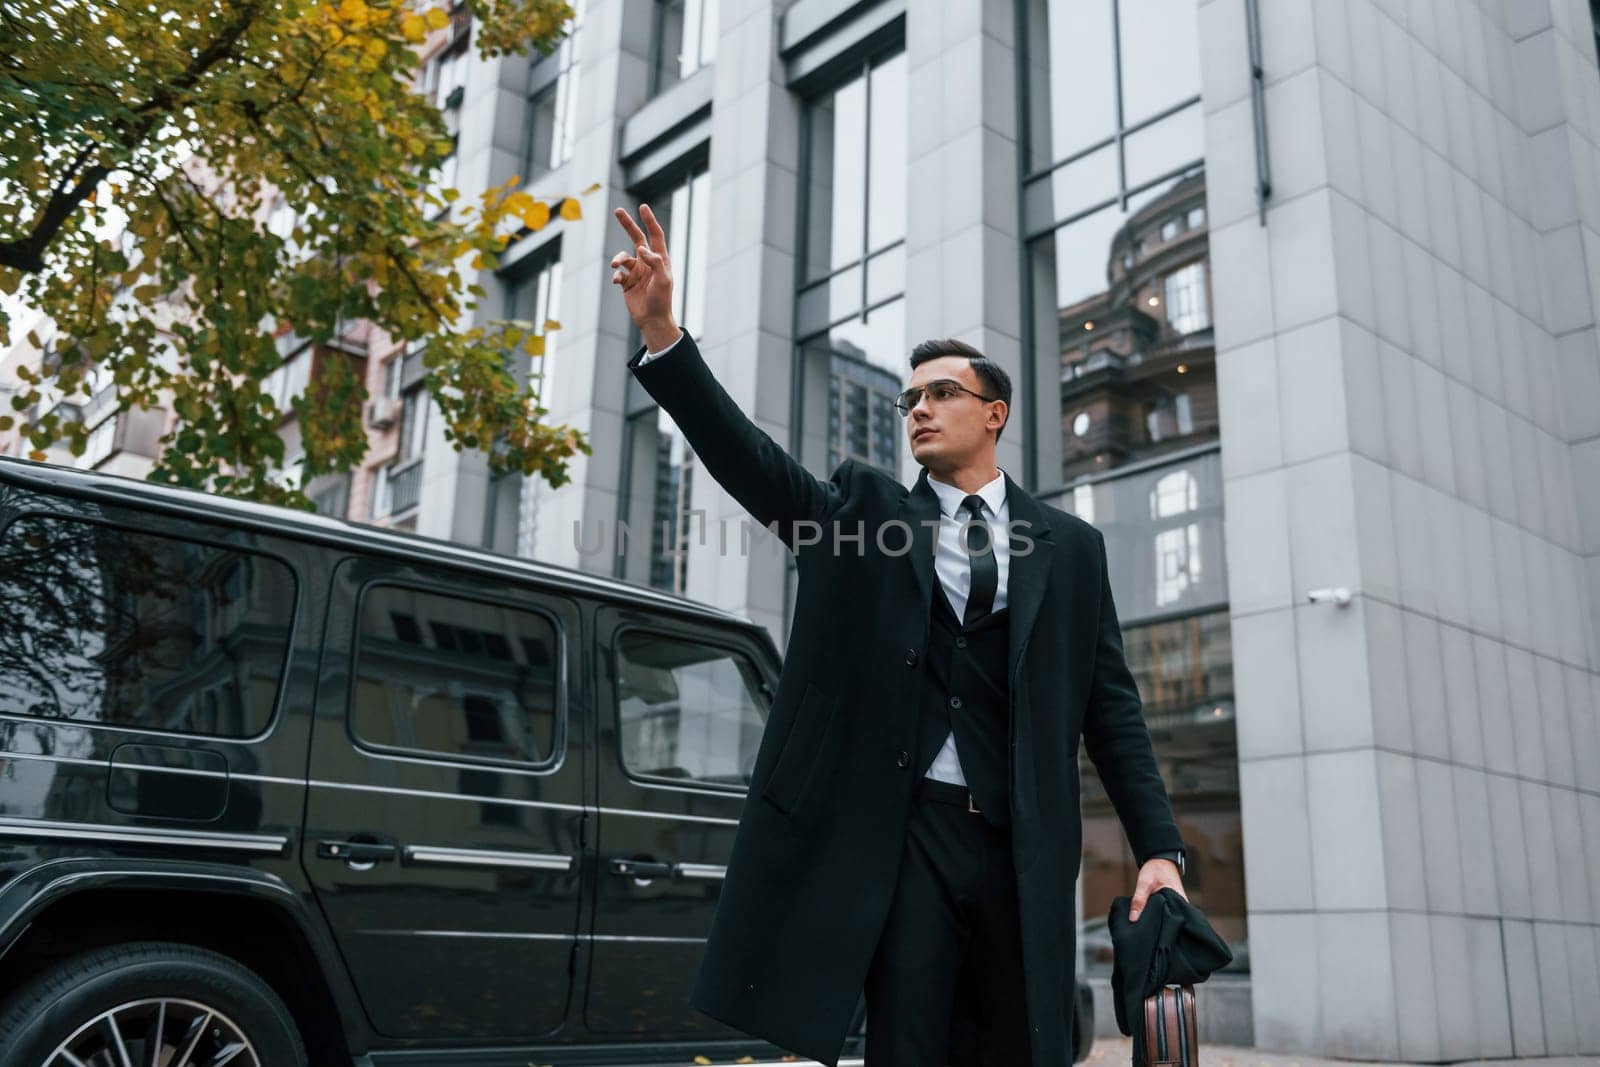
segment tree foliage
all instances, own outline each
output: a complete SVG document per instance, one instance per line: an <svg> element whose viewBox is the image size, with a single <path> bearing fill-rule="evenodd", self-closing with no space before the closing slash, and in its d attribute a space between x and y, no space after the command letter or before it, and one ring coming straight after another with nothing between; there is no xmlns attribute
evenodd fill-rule
<svg viewBox="0 0 1600 1067"><path fill-rule="evenodd" d="M363 382L338 368L293 401L305 445L301 479L283 479L282 413L261 383L283 360L273 338L285 331L322 343L353 321L367 319L398 341L422 341L428 384L455 446L483 450L494 472L520 471L562 484L568 457L590 448L580 431L544 424L538 385L547 323L499 321L469 325L482 289L472 283L518 231L581 215L575 196L534 197L511 181L474 198L431 187L430 178L453 149L440 109L414 88L418 46L451 18L445 9L402 0L6 0L0 11L0 287L43 313L58 328L39 373L23 370L24 388L0 416L0 430L19 428L35 451L60 441L81 455L87 428L47 409L52 396L84 396L98 382L115 382L121 409L170 403L179 417L152 474L153 479L308 507L301 485L318 474L350 469L366 454ZM572 12L563 0L468 0L475 46L485 57L555 47ZM277 198L293 213L293 231L267 225ZM0 309L0 347L15 340Z"/></svg>

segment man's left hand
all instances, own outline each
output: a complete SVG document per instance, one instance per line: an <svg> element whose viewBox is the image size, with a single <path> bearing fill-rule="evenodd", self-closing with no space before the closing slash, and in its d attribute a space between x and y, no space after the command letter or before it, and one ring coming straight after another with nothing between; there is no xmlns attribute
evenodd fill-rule
<svg viewBox="0 0 1600 1067"><path fill-rule="evenodd" d="M1149 896L1164 887L1170 887L1187 901L1187 895L1183 888L1177 864L1170 859L1152 858L1141 867L1130 907L1129 916L1130 921L1137 921Z"/></svg>

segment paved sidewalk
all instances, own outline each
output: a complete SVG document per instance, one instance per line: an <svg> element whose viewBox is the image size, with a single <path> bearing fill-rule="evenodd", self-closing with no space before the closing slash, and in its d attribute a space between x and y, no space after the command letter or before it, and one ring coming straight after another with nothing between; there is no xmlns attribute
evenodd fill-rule
<svg viewBox="0 0 1600 1067"><path fill-rule="evenodd" d="M1329 1065L1372 1067L1416 1067L1379 1061L1339 1059L1260 1051L1253 1048L1202 1043L1199 1060L1202 1067L1323 1067ZM1536 1058L1452 1061L1474 1067L1593 1067L1600 1062L1600 1057L1540 1057ZM1120 1067L1131 1063L1132 1049L1131 1037L1097 1038L1085 1062L1100 1067Z"/></svg>

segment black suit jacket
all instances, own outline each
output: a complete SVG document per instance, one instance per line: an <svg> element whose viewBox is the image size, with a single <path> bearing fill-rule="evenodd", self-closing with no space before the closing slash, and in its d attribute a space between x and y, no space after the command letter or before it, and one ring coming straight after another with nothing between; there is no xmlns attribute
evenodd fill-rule
<svg viewBox="0 0 1600 1067"><path fill-rule="evenodd" d="M799 585L785 658L691 1003L721 1021L823 1063L836 1064L893 892L912 801L918 684L929 632L938 502L924 471L911 489L872 467L846 460L825 481L817 478L746 417L709 370L691 336L671 352L639 367L642 346L629 363L637 379L673 418L707 472L761 525L773 528L796 558ZM1090 523L1039 502L1007 476L1013 531L1008 579L1012 842L1023 925L1029 1020L1035 1064L1070 1065L1076 922L1073 892L1082 851L1077 750L1085 743L1139 860L1182 845L1122 649L1101 534Z"/></svg>

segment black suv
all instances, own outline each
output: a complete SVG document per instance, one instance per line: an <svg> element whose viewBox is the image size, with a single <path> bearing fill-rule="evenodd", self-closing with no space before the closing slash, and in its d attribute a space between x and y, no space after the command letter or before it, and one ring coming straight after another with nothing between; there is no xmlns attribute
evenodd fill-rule
<svg viewBox="0 0 1600 1067"><path fill-rule="evenodd" d="M0 1067L124 1065L579 1064L726 1062L783 1055L690 1008L688 1000L781 662L767 631L747 620L643 587L424 538L117 477L0 458ZM1093 1007L1080 980L1075 1006L1079 1060L1088 1053ZM860 1057L864 1005L843 1054Z"/></svg>

